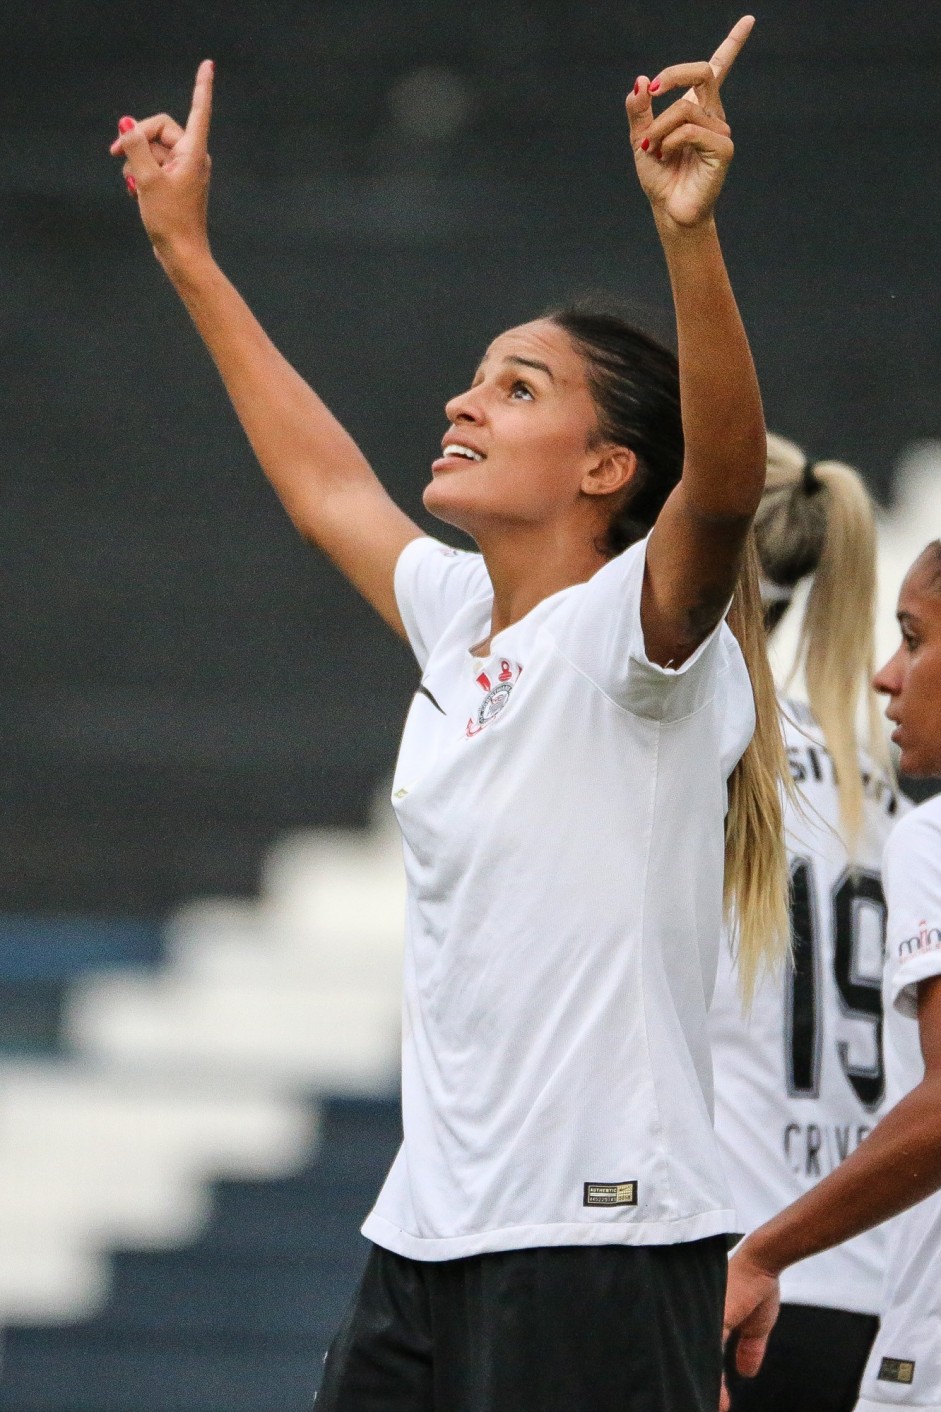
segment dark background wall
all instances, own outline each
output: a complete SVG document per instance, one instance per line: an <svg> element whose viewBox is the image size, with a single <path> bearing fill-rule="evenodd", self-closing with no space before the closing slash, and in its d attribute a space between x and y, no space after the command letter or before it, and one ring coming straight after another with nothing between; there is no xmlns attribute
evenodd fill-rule
<svg viewBox="0 0 941 1412"><path fill-rule="evenodd" d="M197 60L217 59L212 223L217 254L279 343L346 421L394 493L413 514L444 424L442 402L464 383L492 334L581 288L615 291L656 331L670 331L669 305L657 244L632 172L621 100L634 76L678 58L706 57L739 11L724 3L546 0L433 0L279 0L136 7L81 1L5 8L0 95L1 452L0 909L158 911L198 892L251 890L264 844L291 825L365 822L373 791L390 768L414 670L407 654L291 529L252 461L213 372L150 253L107 147L121 113L185 112ZM890 496L893 460L906 444L941 430L937 97L941 75L941 13L935 5L768 1L726 93L739 151L719 212L728 256L760 368L770 423L815 449L859 464L880 496Z"/></svg>

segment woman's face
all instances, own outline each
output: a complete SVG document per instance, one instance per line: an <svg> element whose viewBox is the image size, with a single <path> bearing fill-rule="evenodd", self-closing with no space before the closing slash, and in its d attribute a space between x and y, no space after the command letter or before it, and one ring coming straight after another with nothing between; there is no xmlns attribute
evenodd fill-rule
<svg viewBox="0 0 941 1412"><path fill-rule="evenodd" d="M490 346L468 390L448 401L445 409L450 425L442 441L443 455L432 464L433 479L423 494L428 512L476 537L499 526L546 526L568 513L585 494L619 488L607 483L619 473L598 471L606 452L596 442L598 416L589 390L583 360L564 331L549 320L539 320L502 333Z"/></svg>
<svg viewBox="0 0 941 1412"><path fill-rule="evenodd" d="M941 776L941 592L938 581L941 557L930 547L915 562L905 578L899 596L897 614L902 636L900 647L874 678L875 689L890 696L885 715L896 727L891 736L901 750L900 769L909 776Z"/></svg>

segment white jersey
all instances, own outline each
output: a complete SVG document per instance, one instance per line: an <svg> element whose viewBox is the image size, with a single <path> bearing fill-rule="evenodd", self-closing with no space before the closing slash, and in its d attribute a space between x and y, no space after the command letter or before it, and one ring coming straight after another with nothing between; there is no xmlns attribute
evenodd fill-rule
<svg viewBox="0 0 941 1412"><path fill-rule="evenodd" d="M941 974L941 796L936 796L912 811L894 830L885 852L884 876L889 912L884 988L887 1040L886 1052L890 1102L894 1104L921 1081L924 1074L917 1020L917 990L919 982ZM880 1328L863 1379L858 1412L884 1412L885 1407L910 1407L922 1412L941 1412L941 1192L903 1213L890 1224L885 1289Z"/></svg>
<svg viewBox="0 0 941 1412"><path fill-rule="evenodd" d="M886 911L880 879L882 849L900 809L898 797L879 773L861 764L866 792L864 826L852 861L839 838L839 802L832 762L819 728L805 705L782 699L783 726L792 773L805 809L803 815L788 804L785 819L792 880L792 925L795 966L760 982L750 1016L743 1018L735 971L727 945L723 947L710 1023L715 1071L717 1133L743 1231L747 1234L816 1184L861 1142L876 1121L884 1103L881 984ZM885 1228L879 1228L794 1266L781 1275L782 1297L788 1302L868 1313L878 1312L884 1266Z"/></svg>
<svg viewBox="0 0 941 1412"><path fill-rule="evenodd" d="M674 1243L729 1232L735 1220L713 1133L711 1069L706 1021L721 936L725 783L754 731L751 684L737 642L723 622L677 671L651 664L645 655L640 614L646 543L635 544L588 580L553 594L492 640L484 658L470 654L490 633L492 590L483 560L422 537L404 549L394 576L399 609L423 674L406 726L392 790L404 841L407 887L402 1078L404 1141L363 1234L405 1257L436 1260L531 1246Z"/></svg>

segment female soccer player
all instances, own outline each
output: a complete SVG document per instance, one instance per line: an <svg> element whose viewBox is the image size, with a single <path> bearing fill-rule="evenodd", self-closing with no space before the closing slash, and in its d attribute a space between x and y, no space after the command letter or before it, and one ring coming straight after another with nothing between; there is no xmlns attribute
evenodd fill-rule
<svg viewBox="0 0 941 1412"><path fill-rule="evenodd" d="M636 170L651 203L674 291L680 361L616 318L568 311L508 330L490 344L469 389L446 404L447 428L423 501L432 514L472 535L481 553L459 553L424 535L389 499L351 439L272 345L211 257L206 230L211 64L202 64L186 129L164 115L123 123L118 143L155 251L211 351L258 458L299 529L324 550L415 653L423 672L399 754L392 795L404 838L408 893L403 1050L404 1144L364 1230L374 1243L360 1291L327 1360L320 1405L339 1412L712 1410L718 1397L726 1232L735 1226L712 1130L706 1010L714 979L725 887L739 920L744 971L753 973L787 928L779 789L787 773L763 639L749 528L764 485L765 434L754 369L717 240L713 211L733 150L718 91L753 22L737 24L711 63L682 64L638 80L626 101ZM692 85L688 94L655 117L653 97ZM723 623L732 595L739 638Z"/></svg>
<svg viewBox="0 0 941 1412"><path fill-rule="evenodd" d="M865 1370L858 1412L882 1412L897 1406L936 1412L941 1408L941 1126L941 795L907 813L891 834L882 863L888 913L885 975L887 1103L895 1102L868 1138L826 1179L748 1237L731 1262L726 1318L727 1330L738 1334L736 1359L740 1373L756 1372L777 1310L779 1273L798 1261L847 1240L898 1213L905 1212L889 1229L886 1282L880 1330ZM875 678L876 689L888 695L887 717L894 723L902 771L913 776L941 777L941 541L935 541L920 555L904 579L897 605L902 644Z"/></svg>
<svg viewBox="0 0 941 1412"><path fill-rule="evenodd" d="M769 631L783 619L797 585L811 583L801 621L797 658L804 666L811 709L782 697L785 740L801 804L784 809L791 870L794 967L763 978L747 1015L743 1014L729 948L722 951L710 1023L715 1073L716 1129L743 1230L753 1230L813 1185L859 1144L877 1119L885 1099L880 982L885 913L880 876L882 850L900 807L889 780L884 739L872 690L875 589L875 528L872 503L856 471L833 460L813 463L790 441L769 435L768 476L755 527ZM733 1412L851 1412L875 1332L885 1260L885 1231L880 1228L791 1269L781 1283L784 1302L760 1374L752 1381L728 1377ZM856 714L861 692L870 707L868 759L857 744Z"/></svg>

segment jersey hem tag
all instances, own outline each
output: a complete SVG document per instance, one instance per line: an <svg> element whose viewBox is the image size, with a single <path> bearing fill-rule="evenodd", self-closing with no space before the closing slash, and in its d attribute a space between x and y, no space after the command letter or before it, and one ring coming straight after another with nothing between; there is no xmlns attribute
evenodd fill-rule
<svg viewBox="0 0 941 1412"><path fill-rule="evenodd" d="M610 1183L585 1182L583 1192L583 1205L587 1207L598 1206L637 1206L637 1181Z"/></svg>
<svg viewBox="0 0 941 1412"><path fill-rule="evenodd" d="M883 1357L881 1362L877 1380L901 1384L911 1385L914 1381L915 1361Z"/></svg>

